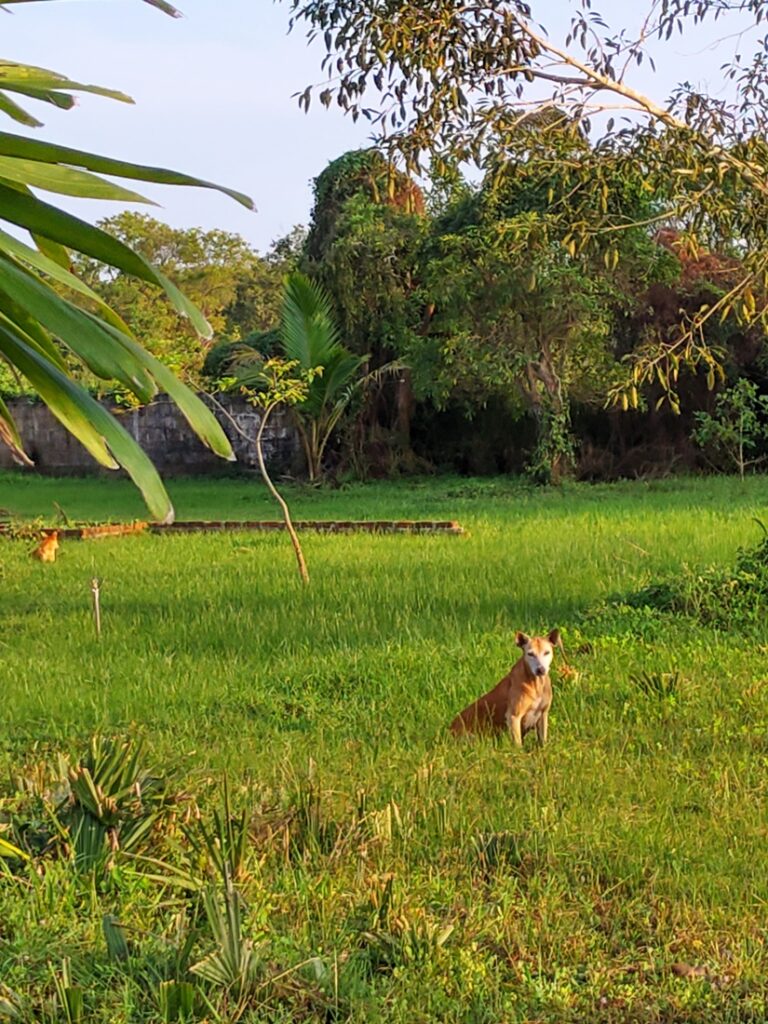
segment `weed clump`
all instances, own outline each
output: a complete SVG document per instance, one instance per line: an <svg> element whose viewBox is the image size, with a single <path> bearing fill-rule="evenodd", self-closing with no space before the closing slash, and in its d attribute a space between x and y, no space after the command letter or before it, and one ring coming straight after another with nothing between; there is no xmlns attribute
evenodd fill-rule
<svg viewBox="0 0 768 1024"><path fill-rule="evenodd" d="M765 535L757 545L739 549L735 562L731 567L710 566L698 571L684 566L673 579L656 581L632 594L624 596L621 600L628 607L691 616L707 626L728 627L737 621L741 630L748 630L764 624L768 605L768 530L760 523Z"/></svg>

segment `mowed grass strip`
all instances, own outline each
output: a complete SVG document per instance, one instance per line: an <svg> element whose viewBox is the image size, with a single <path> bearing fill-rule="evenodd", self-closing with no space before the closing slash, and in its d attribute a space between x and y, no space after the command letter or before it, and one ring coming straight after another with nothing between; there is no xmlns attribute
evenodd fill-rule
<svg viewBox="0 0 768 1024"><path fill-rule="evenodd" d="M267 920L264 959L286 967L317 957L314 980L336 1009L304 1000L304 1019L420 1021L578 1020L763 1021L767 957L764 942L768 674L760 641L700 628L690 620L619 611L590 626L580 615L610 594L632 590L687 563L725 562L760 533L752 521L768 504L768 480L671 481L538 491L512 481L420 480L323 491L287 487L294 514L308 518L458 518L468 537L303 536L312 582L301 588L286 537L269 535L153 536L64 544L58 562L48 567L28 558L29 542L0 540L3 774L62 751L81 752L92 732L143 737L150 761L211 805L225 771L248 813L292 804L309 788L316 794L324 839L290 860L253 840L262 867L246 893L251 921ZM0 885L0 913L8 931L0 950L0 977L30 994L50 985L49 960L72 955L95 1020L157 1019L134 983L107 966L98 927L107 907L152 936L170 929L171 913L156 886L127 870L105 893L90 893L59 864L49 866L45 887ZM515 752L506 740L456 744L444 732L454 713L497 680L516 657L514 630L538 631L560 625L576 676L556 676L549 747ZM142 514L130 488L121 481L50 481L9 474L0 478L0 504L21 518L53 520L54 499L75 519L129 519ZM263 489L248 480L171 483L179 518L262 518L273 514ZM641 672L675 672L681 680L671 700L645 694L631 678ZM365 938L390 874L392 908L386 950ZM246 1020L297 1020L299 1005L275 994ZM96 639L90 613L90 578L102 579L103 637ZM676 978L675 961L707 966L708 977ZM363 799L367 839L351 829ZM147 939L137 942L139 962L153 952Z"/></svg>

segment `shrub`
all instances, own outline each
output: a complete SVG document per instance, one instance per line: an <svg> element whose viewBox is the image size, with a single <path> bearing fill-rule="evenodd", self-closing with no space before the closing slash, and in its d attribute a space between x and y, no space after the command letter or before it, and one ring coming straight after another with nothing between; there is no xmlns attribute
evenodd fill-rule
<svg viewBox="0 0 768 1024"><path fill-rule="evenodd" d="M752 468L765 459L765 455L759 453L760 444L768 439L768 396L758 394L756 385L742 377L733 387L725 390L717 397L714 416L704 412L696 412L695 417L696 426L691 435L694 442L703 450L715 468L728 471L736 467L742 480L747 469Z"/></svg>
<svg viewBox="0 0 768 1024"><path fill-rule="evenodd" d="M765 535L757 545L739 549L734 565L730 568L711 566L701 570L684 569L673 579L655 582L635 593L622 598L625 604L636 609L649 608L658 611L689 615L704 623L724 628L732 628L735 623L743 630L763 624L768 604L768 530L760 523Z"/></svg>

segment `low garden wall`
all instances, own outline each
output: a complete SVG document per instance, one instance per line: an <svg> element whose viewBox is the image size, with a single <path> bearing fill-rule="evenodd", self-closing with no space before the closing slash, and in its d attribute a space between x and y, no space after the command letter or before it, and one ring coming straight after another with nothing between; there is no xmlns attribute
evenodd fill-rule
<svg viewBox="0 0 768 1024"><path fill-rule="evenodd" d="M237 463L229 463L217 457L198 439L175 404L164 395L140 409L125 409L105 404L142 448L163 476L211 474L258 468L255 440L261 416L260 412L238 397L218 399L221 409L205 397L230 440L237 457ZM54 475L82 475L104 471L79 442L65 430L43 403L21 397L7 402L21 435L24 446L39 472ZM297 435L287 415L278 411L272 414L263 436L264 457L271 469L289 469L296 458L299 446ZM0 443L0 468L12 468L15 464L8 449Z"/></svg>

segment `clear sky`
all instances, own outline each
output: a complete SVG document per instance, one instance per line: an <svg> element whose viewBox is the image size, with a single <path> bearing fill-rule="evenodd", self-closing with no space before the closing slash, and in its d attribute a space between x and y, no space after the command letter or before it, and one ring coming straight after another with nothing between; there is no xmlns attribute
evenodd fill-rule
<svg viewBox="0 0 768 1024"><path fill-rule="evenodd" d="M48 67L78 80L123 90L135 99L135 106L86 95L67 113L41 104L25 103L46 125L34 132L38 137L139 162L169 167L238 188L254 197L259 212L251 214L226 197L199 190L136 186L162 206L145 210L179 227L198 226L238 231L261 251L295 224L307 222L311 205L311 181L333 157L367 142L370 129L366 124L355 124L336 109L300 111L292 94L320 78L320 49L309 49L301 30L288 36L288 5L267 0L174 0L186 17L175 21L138 0L64 0L18 5L0 12L5 58ZM642 67L631 82L661 100L684 77L718 92L722 84L718 68L737 43L729 40L715 53L708 44L731 29L725 24L676 38L660 51L656 78ZM566 24L573 0L540 0L534 6L556 38ZM120 206L73 201L64 205L89 220L120 210ZM596 5L615 18L645 8L644 2L625 7L625 0L608 0ZM28 131L3 118L3 129Z"/></svg>

